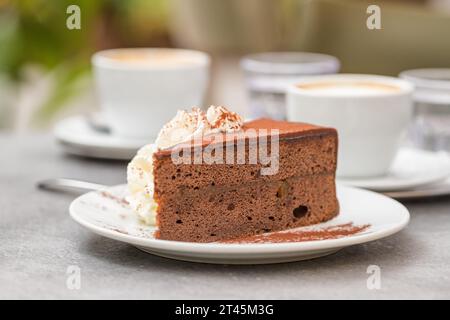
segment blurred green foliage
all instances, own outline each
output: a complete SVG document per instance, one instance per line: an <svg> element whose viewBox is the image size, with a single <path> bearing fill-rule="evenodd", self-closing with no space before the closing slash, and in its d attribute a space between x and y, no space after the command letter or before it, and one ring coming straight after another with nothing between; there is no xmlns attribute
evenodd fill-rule
<svg viewBox="0 0 450 320"><path fill-rule="evenodd" d="M56 88L45 104L41 109L41 114L46 118L55 112L69 99L77 92L77 80L90 71L90 56L96 51L103 49L116 47L151 46L169 46L167 30L167 0L161 0L42 0L0 0L0 73L7 75L9 79L18 82L22 80L22 71L24 66L31 64L53 72L56 78ZM66 19L70 16L66 12L68 6L74 4L79 5L81 12L81 29L69 30L66 26Z"/></svg>

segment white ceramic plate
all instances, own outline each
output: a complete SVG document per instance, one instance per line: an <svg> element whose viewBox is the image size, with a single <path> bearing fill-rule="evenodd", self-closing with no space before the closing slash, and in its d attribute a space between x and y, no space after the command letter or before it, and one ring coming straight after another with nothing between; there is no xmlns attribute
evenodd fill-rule
<svg viewBox="0 0 450 320"><path fill-rule="evenodd" d="M90 157L107 159L130 160L136 153L138 149L153 140L151 138L143 140L126 139L115 136L109 133L98 131L91 127L88 122L86 117L82 116L74 116L61 121L54 127L54 135L66 153Z"/></svg>
<svg viewBox="0 0 450 320"><path fill-rule="evenodd" d="M149 253L169 258L195 262L233 264L256 264L277 263L309 259L318 257L333 253L345 247L379 239L393 234L405 227L409 220L408 210L400 203L385 196L369 191L343 186L338 186L337 191L340 204L340 214L328 222L305 228L309 229L319 229L330 226L336 226L352 222L356 225L370 224L370 227L363 232L335 239L318 240L301 242L281 243L258 243L238 244L216 243L196 243L160 240L153 237L154 227L142 225L137 219L135 213L124 203L120 201L126 194L126 185L121 185L107 189L103 192L90 192L81 196L73 201L70 207L70 213L73 219L83 226L98 234L113 239L131 244Z"/></svg>
<svg viewBox="0 0 450 320"><path fill-rule="evenodd" d="M376 191L397 191L413 189L421 186L430 185L445 180L450 174L450 158L448 154L444 152L433 152L410 148L401 148L388 174L384 176L367 178L360 178L356 179L342 178L338 179L339 183L346 185L364 188Z"/></svg>

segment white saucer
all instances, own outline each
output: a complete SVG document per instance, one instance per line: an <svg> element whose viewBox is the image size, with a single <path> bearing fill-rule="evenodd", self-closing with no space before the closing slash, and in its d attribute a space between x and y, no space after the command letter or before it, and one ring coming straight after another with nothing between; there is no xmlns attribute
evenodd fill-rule
<svg viewBox="0 0 450 320"><path fill-rule="evenodd" d="M98 131L91 127L85 116L74 116L61 121L54 127L54 134L57 140L67 153L97 158L111 159L130 160L136 153L138 149L153 140L151 138L143 140L128 139L117 137L109 133Z"/></svg>
<svg viewBox="0 0 450 320"><path fill-rule="evenodd" d="M340 204L340 214L335 218L325 223L305 228L314 230L330 226L336 226L352 222L356 225L363 225L370 224L369 228L360 233L332 239L285 243L255 243L239 244L217 243L196 243L160 240L154 238L153 234L155 227L142 225L138 220L135 213L125 204L119 200L126 196L126 185L120 185L106 189L102 192L90 192L81 196L73 201L70 207L70 214L75 221L94 232L106 237L131 244L149 253L169 258L195 262L229 264L258 264L277 263L310 259L330 254L348 246L364 243L385 237L394 234L406 226L409 220L409 212L402 204L385 196L366 190L342 186L338 186L337 191Z"/></svg>
<svg viewBox="0 0 450 320"><path fill-rule="evenodd" d="M418 199L433 197L444 196L450 196L450 178L448 178L441 182L429 185L427 185L408 190L400 191L393 191L383 192L383 194L395 199L403 200Z"/></svg>
<svg viewBox="0 0 450 320"><path fill-rule="evenodd" d="M376 191L402 191L411 189L440 182L446 179L450 174L450 158L448 154L444 152L433 152L410 148L401 148L388 174L384 176L367 178L357 178L353 179L347 178L338 178L339 183L346 185L364 188Z"/></svg>

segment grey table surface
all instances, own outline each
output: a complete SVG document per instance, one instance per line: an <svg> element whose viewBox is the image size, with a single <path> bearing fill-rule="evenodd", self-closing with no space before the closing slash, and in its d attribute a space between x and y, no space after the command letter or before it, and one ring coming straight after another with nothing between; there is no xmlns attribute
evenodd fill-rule
<svg viewBox="0 0 450 320"><path fill-rule="evenodd" d="M436 199L406 204L411 213L411 222L405 230L388 238L344 249L333 255L315 260L282 264L251 266L213 265L176 261L146 254L129 245L95 235L71 220L68 213L68 207L74 196L37 190L34 183L40 179L58 177L78 178L111 185L125 182L125 162L101 161L65 155L58 148L50 134L40 134L16 136L0 133L0 298L53 299L129 298L140 299L253 299L354 298L358 299L405 298L423 299L450 298L450 198ZM367 289L368 265L376 265L380 268L381 289ZM81 285L80 289L69 289L67 285L69 266L79 266Z"/></svg>

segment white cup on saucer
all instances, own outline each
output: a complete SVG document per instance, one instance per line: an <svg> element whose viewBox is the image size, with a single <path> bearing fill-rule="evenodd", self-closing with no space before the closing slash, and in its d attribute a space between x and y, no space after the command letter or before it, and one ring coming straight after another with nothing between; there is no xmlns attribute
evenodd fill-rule
<svg viewBox="0 0 450 320"><path fill-rule="evenodd" d="M287 118L291 121L307 122L337 128L339 137L338 160L337 176L356 178L379 176L386 174L393 161L398 150L400 141L408 126L412 113L412 98L413 86L406 81L396 78L383 76L354 74L339 74L335 75L318 76L306 78L290 86L287 95Z"/></svg>
<svg viewBox="0 0 450 320"><path fill-rule="evenodd" d="M208 84L210 59L206 53L190 50L162 48L123 48L102 51L95 53L92 58L96 88L101 109L107 123L113 134L123 138L140 139L154 139L162 126L172 118L178 109L188 108L202 105Z"/></svg>

